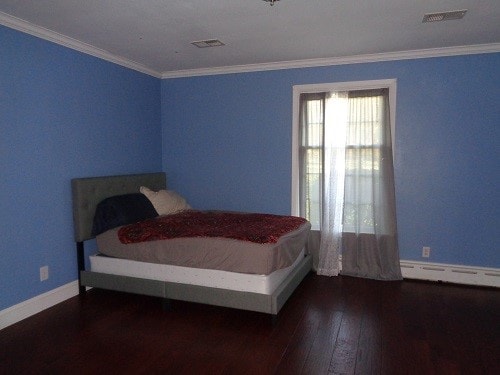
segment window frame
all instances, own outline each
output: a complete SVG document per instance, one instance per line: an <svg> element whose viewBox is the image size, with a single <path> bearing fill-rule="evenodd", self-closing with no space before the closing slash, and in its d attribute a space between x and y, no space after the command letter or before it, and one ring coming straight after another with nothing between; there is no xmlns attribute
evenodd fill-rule
<svg viewBox="0 0 500 375"><path fill-rule="evenodd" d="M296 85L293 86L292 119L292 173L291 196L291 214L296 216L300 215L300 185L299 163L300 141L299 135L300 121L300 95L304 93L316 93L336 91L353 91L358 90L381 89L385 88L389 90L390 119L391 123L391 136L393 160L395 160L396 109L397 79L384 79L381 80L354 81L312 84Z"/></svg>

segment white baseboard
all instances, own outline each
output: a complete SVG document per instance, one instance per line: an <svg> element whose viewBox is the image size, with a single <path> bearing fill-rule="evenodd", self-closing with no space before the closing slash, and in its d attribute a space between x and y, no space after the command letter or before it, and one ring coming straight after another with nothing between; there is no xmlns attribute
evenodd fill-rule
<svg viewBox="0 0 500 375"><path fill-rule="evenodd" d="M500 287L500 269L496 268L492 268L476 267L446 264L421 262L401 260L400 263L403 278L446 282L453 283L471 285L493 287Z"/></svg>
<svg viewBox="0 0 500 375"><path fill-rule="evenodd" d="M0 330L11 325L40 312L57 304L77 295L78 293L78 280L74 281L52 290L37 296L1 311L0 312Z"/></svg>
<svg viewBox="0 0 500 375"><path fill-rule="evenodd" d="M494 287L500 287L500 269L496 268L490 268L463 266L435 263L419 262L402 260L400 261L403 278L446 282L470 285ZM78 281L74 281L50 291L8 308L4 310L0 311L0 330L6 327L38 313L70 298L78 295Z"/></svg>

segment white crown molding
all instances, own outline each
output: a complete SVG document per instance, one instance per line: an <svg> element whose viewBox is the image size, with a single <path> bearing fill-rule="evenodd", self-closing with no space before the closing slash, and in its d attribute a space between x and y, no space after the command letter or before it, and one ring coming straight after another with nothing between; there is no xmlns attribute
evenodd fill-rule
<svg viewBox="0 0 500 375"><path fill-rule="evenodd" d="M153 76L157 78L161 78L161 73L148 68L146 66L113 54L109 52L72 38L63 35L45 28L38 26L26 21L12 16L2 12L0 12L0 24L5 26L63 46L110 62L134 70Z"/></svg>
<svg viewBox="0 0 500 375"><path fill-rule="evenodd" d="M500 52L500 43L426 49L352 56L301 60L230 66L159 72L140 64L85 43L4 13L0 11L0 24L5 26L58 44L101 59L162 79L238 73L301 68L354 64L399 60L452 56L473 54L494 53Z"/></svg>
<svg viewBox="0 0 500 375"><path fill-rule="evenodd" d="M219 67L211 68L172 71L162 73L161 78L165 79L197 76L226 74L288 69L354 64L401 60L454 56L475 54L494 53L500 52L500 43L488 44L428 49L383 53L333 58L325 58L267 63Z"/></svg>

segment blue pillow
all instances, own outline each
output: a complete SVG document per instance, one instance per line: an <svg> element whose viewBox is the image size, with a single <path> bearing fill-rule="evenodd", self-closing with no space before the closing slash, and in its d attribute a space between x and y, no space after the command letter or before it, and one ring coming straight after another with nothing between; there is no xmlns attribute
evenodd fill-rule
<svg viewBox="0 0 500 375"><path fill-rule="evenodd" d="M134 223L158 216L157 212L148 198L140 193L129 194L113 196L105 199L97 205L93 222L92 235L96 236L106 231L120 226Z"/></svg>

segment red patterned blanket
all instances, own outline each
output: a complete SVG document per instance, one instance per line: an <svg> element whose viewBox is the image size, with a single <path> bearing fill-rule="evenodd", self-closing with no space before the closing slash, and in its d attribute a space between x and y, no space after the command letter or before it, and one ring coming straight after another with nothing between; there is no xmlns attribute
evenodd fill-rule
<svg viewBox="0 0 500 375"><path fill-rule="evenodd" d="M284 216L268 214L242 213L215 211L194 211L190 210L170 215L158 217L122 227L118 232L119 240L125 244L186 237L222 237L264 244L269 243L276 243L282 235L297 229L307 221L303 218L290 216Z"/></svg>

